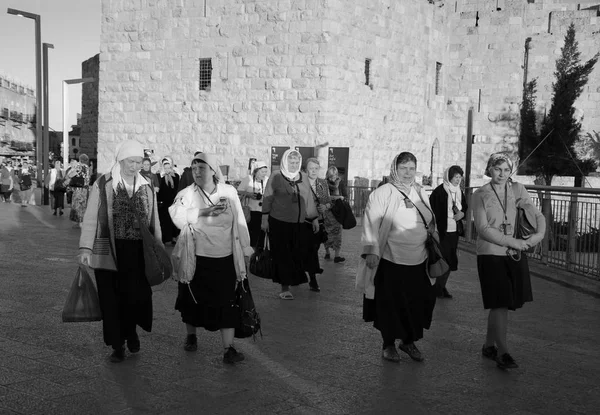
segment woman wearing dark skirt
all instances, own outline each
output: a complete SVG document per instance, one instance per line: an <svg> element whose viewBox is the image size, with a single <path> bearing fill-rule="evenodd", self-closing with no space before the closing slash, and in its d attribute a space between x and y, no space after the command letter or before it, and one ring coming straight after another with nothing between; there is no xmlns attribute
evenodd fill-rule
<svg viewBox="0 0 600 415"><path fill-rule="evenodd" d="M178 189L180 177L173 169L173 163L171 157L165 157L161 160L162 170L159 181L159 191L157 195L158 207L163 242L175 244L179 231L174 224L169 214L168 208L171 206L178 192Z"/></svg>
<svg viewBox="0 0 600 415"><path fill-rule="evenodd" d="M252 174L243 179L237 189L238 193L242 198L242 201L247 204L250 209L251 215L251 219L248 223L251 243L252 247L262 246L264 242L264 234L261 230L262 214L263 197L268 178L267 176L268 170L266 163L262 161L256 161Z"/></svg>
<svg viewBox="0 0 600 415"><path fill-rule="evenodd" d="M143 145L130 139L122 144L117 152L117 162L108 174L101 176L93 185L82 224L79 262L94 269L103 319L103 335L105 344L114 348L110 360L115 363L122 362L125 357L125 342L131 354L140 351L140 341L136 329L137 325L149 333L152 328L152 290L145 276L145 269L142 240L139 220L148 226L158 242L162 241L157 211L151 208L157 203L150 183L139 174L143 154Z"/></svg>
<svg viewBox="0 0 600 415"><path fill-rule="evenodd" d="M289 291L290 286L296 286L307 282L305 262L308 256L308 242L305 227L307 201L310 196L310 188L306 184L307 179L306 175L300 172L302 157L298 151L289 149L283 154L281 162L281 170L272 174L268 181L263 199L263 215L261 229L268 232L273 268L273 282L281 284L281 291L279 297L283 300L294 300L293 294ZM317 217L311 223L311 227L314 233L318 232L319 226Z"/></svg>
<svg viewBox="0 0 600 415"><path fill-rule="evenodd" d="M489 309L486 338L482 351L482 356L496 361L498 367L502 369L517 368L517 364L509 352L507 342L508 310L515 310L522 307L525 303L533 300L529 270L525 250L536 245L543 239L546 225L544 217L533 204L527 191L522 184L510 181L513 165L512 161L505 153L495 153L489 159L485 174L491 177L491 181L478 189L473 195L472 202L475 224L478 233L477 246L477 265L482 294L484 309ZM515 222L518 207L526 212L529 222L536 225L536 233L526 240L514 238Z"/></svg>
<svg viewBox="0 0 600 415"><path fill-rule="evenodd" d="M430 329L436 299L434 289L426 271L427 251L425 245L427 234L423 217L431 230L435 230L435 221L424 189L414 182L416 170L416 158L412 153L404 152L397 155L392 164L390 182L371 192L364 216L361 240L363 244L362 255L365 260L366 266L359 268L357 275L357 287L363 290L365 296L363 314L366 321L374 321L374 327L380 331L383 341L382 356L385 360L398 362L400 358L394 342L400 338L399 348L417 362L425 359L414 343L423 337L425 329Z"/></svg>
<svg viewBox="0 0 600 415"><path fill-rule="evenodd" d="M191 281L180 281L175 307L181 314L182 321L186 324L187 334L184 347L185 351L197 351L197 328L201 327L209 331L220 331L224 350L223 362L231 364L244 360L244 355L236 350L233 343L235 327L239 324L239 312L235 306L235 291L237 282L246 277L246 266L250 256L253 252L243 211L235 188L223 183L218 164L214 156L205 153L201 153L194 157L191 166L195 182L177 194L175 201L169 209L172 220L180 230L189 225L193 232L196 257L195 273Z"/></svg>
<svg viewBox="0 0 600 415"><path fill-rule="evenodd" d="M467 204L466 199L460 187L460 183L463 176L463 171L459 166L453 165L444 172L444 182L432 191L429 200L436 219L436 226L440 236L440 242L442 254L450 266L450 270L444 275L437 278L435 283L436 293L438 298L453 298L446 287L450 272L458 270L458 258L457 253L459 236L458 231L467 210Z"/></svg>

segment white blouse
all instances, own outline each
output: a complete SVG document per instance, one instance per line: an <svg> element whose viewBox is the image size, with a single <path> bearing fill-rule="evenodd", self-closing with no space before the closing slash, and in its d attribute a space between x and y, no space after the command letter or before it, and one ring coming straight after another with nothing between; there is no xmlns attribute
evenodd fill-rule
<svg viewBox="0 0 600 415"><path fill-rule="evenodd" d="M255 181L252 176L248 176L243 179L238 188L241 191L252 193L259 193L264 195L265 188L269 177L265 177L262 181ZM262 212L262 199L258 200L247 198L247 203L251 211ZM242 196L242 206L246 203L243 199L245 198Z"/></svg>

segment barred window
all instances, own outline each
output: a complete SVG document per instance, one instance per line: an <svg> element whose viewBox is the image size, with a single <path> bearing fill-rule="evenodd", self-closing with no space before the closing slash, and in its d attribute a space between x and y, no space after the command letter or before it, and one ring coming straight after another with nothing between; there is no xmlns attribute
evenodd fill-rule
<svg viewBox="0 0 600 415"><path fill-rule="evenodd" d="M370 71L371 59L365 59L365 70L364 68L365 76L365 85L369 86L371 82L370 81Z"/></svg>
<svg viewBox="0 0 600 415"><path fill-rule="evenodd" d="M199 64L199 89L201 90L210 91L211 86L212 70L212 62L211 58L201 58Z"/></svg>
<svg viewBox="0 0 600 415"><path fill-rule="evenodd" d="M438 62L436 62L436 68L435 89L435 94L438 95L442 95L441 74L442 68L442 64Z"/></svg>

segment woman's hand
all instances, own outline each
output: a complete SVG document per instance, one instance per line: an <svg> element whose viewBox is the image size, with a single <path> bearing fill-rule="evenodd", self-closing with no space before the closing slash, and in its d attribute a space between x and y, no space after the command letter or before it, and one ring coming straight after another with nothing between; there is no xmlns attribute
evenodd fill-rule
<svg viewBox="0 0 600 415"><path fill-rule="evenodd" d="M515 239L514 238L509 241L509 247L517 250L522 251L526 250L529 248L529 244L527 240Z"/></svg>
<svg viewBox="0 0 600 415"><path fill-rule="evenodd" d="M379 261L379 257L377 255L373 254L367 254L365 258L367 267L371 269L375 269L377 266Z"/></svg>
<svg viewBox="0 0 600 415"><path fill-rule="evenodd" d="M455 221L458 221L464 218L465 216L463 212L461 211L458 212L458 213L453 216L455 217L453 217Z"/></svg>
<svg viewBox="0 0 600 415"><path fill-rule="evenodd" d="M323 214L324 213L326 209L326 205L319 204L318 206L317 204L317 210L319 214Z"/></svg>
<svg viewBox="0 0 600 415"><path fill-rule="evenodd" d="M265 231L263 232L268 232L269 228L268 215L264 215L262 216L261 225L261 230Z"/></svg>
<svg viewBox="0 0 600 415"><path fill-rule="evenodd" d="M319 223L318 219L315 219L312 221L312 225L313 233L316 234L319 232Z"/></svg>
<svg viewBox="0 0 600 415"><path fill-rule="evenodd" d="M90 250L86 249L80 249L77 259L79 264L90 267L91 265L91 261L92 253Z"/></svg>
<svg viewBox="0 0 600 415"><path fill-rule="evenodd" d="M199 214L200 217L217 216L224 212L226 207L225 205L216 205L204 209L200 209Z"/></svg>

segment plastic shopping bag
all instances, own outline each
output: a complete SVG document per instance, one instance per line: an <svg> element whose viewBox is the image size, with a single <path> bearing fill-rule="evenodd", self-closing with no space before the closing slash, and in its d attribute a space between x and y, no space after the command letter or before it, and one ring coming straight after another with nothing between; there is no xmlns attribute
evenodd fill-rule
<svg viewBox="0 0 600 415"><path fill-rule="evenodd" d="M172 253L173 271L174 269L173 278L176 280L183 283L189 283L193 279L195 271L196 265L195 243L194 241L193 230L191 229L191 225L186 225L181 231Z"/></svg>
<svg viewBox="0 0 600 415"><path fill-rule="evenodd" d="M72 284L62 312L62 322L85 322L98 321L102 320L102 316L97 291L88 273L85 268L79 267L75 278Z"/></svg>

